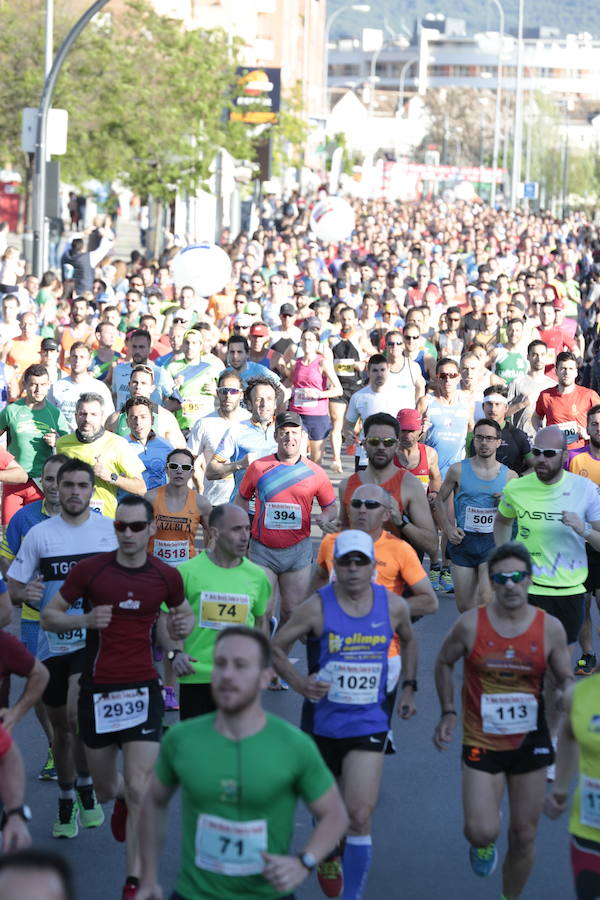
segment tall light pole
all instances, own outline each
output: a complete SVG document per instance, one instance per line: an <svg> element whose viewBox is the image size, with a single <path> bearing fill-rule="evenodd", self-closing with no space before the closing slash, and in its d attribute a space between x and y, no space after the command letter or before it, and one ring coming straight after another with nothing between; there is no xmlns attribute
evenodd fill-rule
<svg viewBox="0 0 600 900"><path fill-rule="evenodd" d="M519 187L521 180L523 115L523 92L522 88L523 72L523 36L524 0L519 0L517 46L517 54L514 125L513 138L513 152L510 207L514 210L517 206Z"/></svg>
<svg viewBox="0 0 600 900"><path fill-rule="evenodd" d="M497 69L495 107L495 116L493 146L492 161L492 181L490 195L490 204L493 208L495 204L496 192L496 183L498 164L500 133L501 105L502 81L502 54L504 38L505 22L504 10L500 0L492 0L498 9L499 17L499 43Z"/></svg>
<svg viewBox="0 0 600 900"><path fill-rule="evenodd" d="M350 4L337 8L326 21L324 49L323 72L323 88L324 108L327 113L327 97L328 75L328 52L331 28L335 20L343 13L351 10L365 14L371 11L371 7L369 4Z"/></svg>
<svg viewBox="0 0 600 900"><path fill-rule="evenodd" d="M402 67L399 79L399 95L398 100L397 115L401 116L403 112L403 100L406 75L409 67L414 64L419 62L419 57L417 56L406 61Z"/></svg>
<svg viewBox="0 0 600 900"><path fill-rule="evenodd" d="M370 66L370 72L369 81L371 86L371 90L369 100L369 114L372 113L374 98L374 87L376 79L376 65L383 50L391 46L400 46L400 41L396 37L383 42L380 47L376 49L372 56Z"/></svg>
<svg viewBox="0 0 600 900"><path fill-rule="evenodd" d="M33 182L33 273L42 277L45 258L45 205L46 181L47 131L48 112L50 108L54 89L64 61L72 45L81 32L97 12L106 4L109 0L96 0L73 26L58 51L50 71L46 76L37 116L35 163Z"/></svg>

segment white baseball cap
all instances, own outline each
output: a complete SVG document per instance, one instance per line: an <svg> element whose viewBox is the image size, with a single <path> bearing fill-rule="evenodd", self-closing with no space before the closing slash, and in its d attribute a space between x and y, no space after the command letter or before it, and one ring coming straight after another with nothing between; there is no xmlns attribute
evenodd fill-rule
<svg viewBox="0 0 600 900"><path fill-rule="evenodd" d="M373 540L366 532L355 529L350 529L342 532L336 537L334 548L334 558L340 558L352 552L360 553L366 556L373 562L375 558Z"/></svg>

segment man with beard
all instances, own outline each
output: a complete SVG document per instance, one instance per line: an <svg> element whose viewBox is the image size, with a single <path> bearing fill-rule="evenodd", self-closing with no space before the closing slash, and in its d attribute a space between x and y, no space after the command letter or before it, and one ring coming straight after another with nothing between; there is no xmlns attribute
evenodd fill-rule
<svg viewBox="0 0 600 900"><path fill-rule="evenodd" d="M257 377L250 380L244 394L245 403L251 414L251 421L240 421L233 423L223 436L213 456L206 469L206 477L209 481L224 479L233 474L234 481L227 499L233 499L236 495L244 473L253 460L266 456L276 449L273 420L276 406L276 387L270 379L265 377Z"/></svg>
<svg viewBox="0 0 600 900"><path fill-rule="evenodd" d="M146 487L142 475L145 466L135 451L125 439L105 430L103 424L105 417L102 397L94 393L84 393L78 398L75 415L77 427L74 433L66 435L57 442L57 452L82 460L92 466L95 475L100 483L96 484L91 502L92 507L113 519L116 510L118 490L141 495L146 494Z"/></svg>
<svg viewBox="0 0 600 900"><path fill-rule="evenodd" d="M482 418L475 424L473 438L474 456L456 463L449 468L439 493L437 508L438 520L448 540L447 551L450 560L457 608L461 613L474 606L489 602L491 598L491 588L487 571L487 558L494 545L493 529L497 502L501 491L508 479L516 477L516 473L497 460L497 451L502 438L500 425L493 418ZM452 521L448 515L446 501L454 494L454 514Z"/></svg>
<svg viewBox="0 0 600 900"><path fill-rule="evenodd" d="M425 494L418 480L404 468L399 469L393 462L398 448L399 424L395 417L381 411L366 418L363 428L365 436L363 444L367 457L367 467L340 482L339 490L340 504L340 515L342 527L348 527L350 502L356 488L362 484L377 484L387 491L392 499L390 518L385 527L397 536L401 537L421 553L427 552L433 561L437 556L437 534ZM326 531L339 530L328 525Z"/></svg>
<svg viewBox="0 0 600 900"><path fill-rule="evenodd" d="M121 411L116 411L106 419L105 425L106 429L126 438L130 432L130 427L127 421L127 408L132 398L141 397L150 400L152 411L152 429L158 436L166 441L174 448L184 448L186 442L174 414L162 406L157 405L149 399L154 391L154 378L152 368L148 365L136 365L132 370L129 382L129 395Z"/></svg>
<svg viewBox="0 0 600 900"><path fill-rule="evenodd" d="M597 605L600 607L600 554L587 544L586 548L588 561L588 577L585 583L586 592L584 621L579 636L581 651L575 670L575 675L585 675L592 674L596 667L596 656L593 652L591 612L591 594L595 595ZM589 440L586 446L569 454L568 470L589 479L600 487L600 405L596 405L587 412L587 429Z"/></svg>
<svg viewBox="0 0 600 900"><path fill-rule="evenodd" d="M93 513L89 508L95 479L92 467L80 459L66 461L58 473L58 488L61 511L59 515L34 525L27 533L8 571L9 588L13 602L24 602L42 611L62 586L69 571L77 562L99 553L116 549L117 543L112 523L108 518ZM76 838L79 822L85 827L96 827L102 824L104 816L94 794L83 747L75 730L76 710L86 637L84 628L77 622L83 611L80 598L71 609L72 627L59 634L48 634L41 629L38 633L37 656L50 671L50 679L42 697L53 729L53 752L59 787L59 811L51 833L57 838Z"/></svg>
<svg viewBox="0 0 600 900"><path fill-rule="evenodd" d="M531 440L536 434L531 420L539 394L546 388L555 387L555 382L551 377L545 374L547 355L547 347L543 341L537 339L528 344L527 353L529 368L528 373L511 382L508 391L508 398L509 404L507 412L512 418L513 425L523 430Z"/></svg>
<svg viewBox="0 0 600 900"><path fill-rule="evenodd" d="M548 426L557 425L564 432L569 449L575 449L583 446L587 411L593 406L600 403L600 396L595 391L576 384L578 370L576 356L568 350L558 354L555 365L558 382L556 386L542 390L538 397L532 422L534 428L539 428L543 423Z"/></svg>
<svg viewBox="0 0 600 900"><path fill-rule="evenodd" d="M238 625L220 632L215 645L212 686L217 712L172 727L162 743L154 776L139 819L142 872L136 900L152 900L163 895L157 877L158 856L166 829L169 802L178 786L183 790L183 845L182 866L172 896L175 900L204 896L219 896L222 900L272 898L293 900L293 893L341 838L349 822L338 791L312 740L285 722L263 710L260 695L272 678L269 640L257 630ZM297 857L289 853L297 798L301 796L316 819L316 825ZM199 753L205 763L198 767ZM215 792L215 783L224 789Z"/></svg>
<svg viewBox="0 0 600 900"><path fill-rule="evenodd" d="M557 426L548 426L537 433L532 450L534 473L507 482L502 492L494 526L494 538L497 546L510 540L514 519L518 525L516 540L522 542L531 554L533 567L528 601L559 619L565 629L570 652L577 640L583 619L585 582L588 575L586 543L596 550L600 550L600 500L597 487L588 479L564 470L563 466L567 458L567 441L564 432ZM548 726L553 737L557 733L559 714L556 702L556 682L548 675L546 690Z"/></svg>

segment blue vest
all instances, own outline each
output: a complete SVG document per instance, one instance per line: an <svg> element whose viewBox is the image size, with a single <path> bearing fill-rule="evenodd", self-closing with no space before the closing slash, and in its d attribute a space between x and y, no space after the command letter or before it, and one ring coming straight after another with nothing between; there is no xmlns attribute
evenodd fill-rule
<svg viewBox="0 0 600 900"><path fill-rule="evenodd" d="M303 727L311 733L331 738L346 738L387 732L389 726L387 713L384 707L386 692L389 647L393 634L390 622L386 588L372 583L373 601L370 612L364 617L350 616L342 609L336 598L334 585L328 585L319 590L323 609L323 632L320 638L310 640L307 646L309 673L319 672L319 680L330 682L331 686L327 696L315 704L305 700Z"/></svg>
<svg viewBox="0 0 600 900"><path fill-rule="evenodd" d="M459 528L464 529L465 521L465 513L468 506L480 509L496 509L498 500L491 495L501 493L506 481L509 469L506 465L501 464L497 476L490 481L479 478L473 470L470 459L461 460L460 488L455 496L454 503L456 522ZM476 526L465 530L472 531L487 531L487 528L480 528Z"/></svg>

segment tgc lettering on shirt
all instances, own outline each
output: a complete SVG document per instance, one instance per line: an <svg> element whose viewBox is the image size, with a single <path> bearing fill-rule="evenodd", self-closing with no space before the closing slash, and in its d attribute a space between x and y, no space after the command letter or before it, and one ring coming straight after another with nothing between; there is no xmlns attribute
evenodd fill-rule
<svg viewBox="0 0 600 900"><path fill-rule="evenodd" d="M89 557L91 553L84 554L62 555L54 557L44 557L40 559L39 571L45 582L59 581L65 579L69 572L78 562Z"/></svg>

